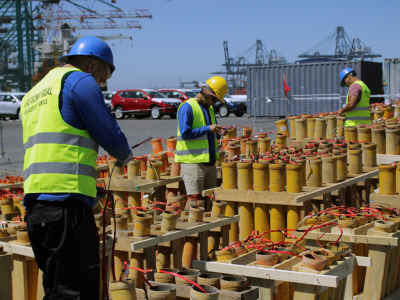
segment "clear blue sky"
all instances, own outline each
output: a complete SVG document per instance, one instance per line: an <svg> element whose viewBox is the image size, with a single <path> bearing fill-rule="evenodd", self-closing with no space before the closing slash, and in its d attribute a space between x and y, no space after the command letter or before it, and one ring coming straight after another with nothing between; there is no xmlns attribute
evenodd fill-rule
<svg viewBox="0 0 400 300"><path fill-rule="evenodd" d="M350 39L359 38L376 53L380 53L384 57L374 60L382 62L384 58L400 58L400 41L399 36L400 20L399 15L400 1L374 1L370 0L358 1L313 1L221 0L202 0L198 1L188 0L117 0L116 5L123 9L149 9L154 19L138 19L143 29L105 30L85 30L80 32L86 35L112 35L121 33L125 36L132 36L133 40L117 40L109 42L113 47L116 71L108 83L109 90L172 86L179 86L179 76L184 81L203 81L211 76L211 72L221 70L224 62L223 41L228 41L230 56L235 57L255 43L256 39L261 39L267 50L275 49L290 62L298 60L297 56L309 49L324 39L335 30L337 26L343 26ZM96 2L93 9L112 9L103 4ZM78 10L65 2L64 9ZM85 3L78 0L77 3Z"/></svg>

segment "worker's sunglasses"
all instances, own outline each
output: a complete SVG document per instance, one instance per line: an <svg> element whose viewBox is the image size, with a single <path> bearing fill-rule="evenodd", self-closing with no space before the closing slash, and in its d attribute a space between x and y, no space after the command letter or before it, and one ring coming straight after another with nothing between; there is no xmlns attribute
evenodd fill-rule
<svg viewBox="0 0 400 300"><path fill-rule="evenodd" d="M105 64L107 73L107 80L111 78L112 76L111 68L108 63L104 62L103 63Z"/></svg>

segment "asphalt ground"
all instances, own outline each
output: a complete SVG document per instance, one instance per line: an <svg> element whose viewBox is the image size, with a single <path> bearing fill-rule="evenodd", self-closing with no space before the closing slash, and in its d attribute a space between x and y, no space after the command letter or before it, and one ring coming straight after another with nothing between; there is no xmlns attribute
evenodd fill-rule
<svg viewBox="0 0 400 300"><path fill-rule="evenodd" d="M129 144L132 146L150 137L156 138L160 137L164 139L177 134L177 119L172 119L168 116L164 116L163 118L156 120L150 118L140 119L141 120L131 118L117 121L119 125L126 136ZM4 155L10 159L11 163L5 158L0 157L0 170L1 174L7 173L11 175L17 175L22 176L23 166L23 133L21 121L1 121L3 138ZM253 127L253 119L245 116L241 117L233 117L222 118L217 115L217 121L221 126L225 126L229 124L234 125L239 125L249 127ZM273 119L269 119L262 123L256 123L256 131L268 132L277 130ZM134 155L137 156L144 154L148 154L152 153L151 141L134 149ZM107 152L100 147L99 156ZM269 136L274 140L274 134Z"/></svg>

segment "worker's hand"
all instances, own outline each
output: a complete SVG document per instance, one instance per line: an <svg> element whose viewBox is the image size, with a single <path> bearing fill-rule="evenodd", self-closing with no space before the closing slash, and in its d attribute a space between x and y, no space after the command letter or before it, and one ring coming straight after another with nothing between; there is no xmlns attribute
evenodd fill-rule
<svg viewBox="0 0 400 300"><path fill-rule="evenodd" d="M108 195L105 192L105 188L103 187L96 186L97 193L96 197L94 201L94 206L92 207L96 207L100 201L102 199L106 197Z"/></svg>
<svg viewBox="0 0 400 300"><path fill-rule="evenodd" d="M220 131L219 132L220 137L221 136L225 136L227 133L227 129L223 128L222 127Z"/></svg>
<svg viewBox="0 0 400 300"><path fill-rule="evenodd" d="M133 156L133 154L131 150L128 156L125 160L119 160L118 158L115 164L115 166L122 168L123 167L126 165L132 160Z"/></svg>
<svg viewBox="0 0 400 300"><path fill-rule="evenodd" d="M216 133L220 131L221 130L221 126L217 125L219 124L215 124L213 125L209 125L210 129L211 132L215 132Z"/></svg>
<svg viewBox="0 0 400 300"><path fill-rule="evenodd" d="M20 223L19 223L17 227L19 230L27 230L27 224L24 222Z"/></svg>
<svg viewBox="0 0 400 300"><path fill-rule="evenodd" d="M338 115L343 115L345 112L343 108L342 108L337 111Z"/></svg>

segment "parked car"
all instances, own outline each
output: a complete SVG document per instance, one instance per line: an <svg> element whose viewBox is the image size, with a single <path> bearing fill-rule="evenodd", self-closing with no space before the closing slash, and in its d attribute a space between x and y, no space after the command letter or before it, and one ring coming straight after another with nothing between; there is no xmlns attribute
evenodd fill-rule
<svg viewBox="0 0 400 300"><path fill-rule="evenodd" d="M242 117L247 111L247 107L246 102L245 100L240 98L238 99L234 98L231 96L227 94L224 98L226 102L226 104L222 104L221 102L218 102L214 105L213 106L216 113L218 111L220 116L223 117L227 117L229 116L231 112L235 114L235 116L240 117Z"/></svg>
<svg viewBox="0 0 400 300"><path fill-rule="evenodd" d="M111 102L111 99L115 94L117 92L113 91L103 91L102 94L103 94L106 106L108 107L111 112L113 109Z"/></svg>
<svg viewBox="0 0 400 300"><path fill-rule="evenodd" d="M191 98L193 98L198 94L191 89L177 89L169 88L167 89L159 89L158 92L159 92L163 95L168 98L177 99L181 100L183 103Z"/></svg>
<svg viewBox="0 0 400 300"><path fill-rule="evenodd" d="M230 97L238 100L247 101L247 95L230 95Z"/></svg>
<svg viewBox="0 0 400 300"><path fill-rule="evenodd" d="M123 119L126 115L133 116L139 119L150 116L154 119L159 119L165 115L168 115L172 118L176 118L177 109L181 103L181 100L167 98L156 90L144 89L129 89L118 91L112 98L111 102L114 109L115 119Z"/></svg>
<svg viewBox="0 0 400 300"><path fill-rule="evenodd" d="M0 115L3 119L7 120L14 119L21 119L20 110L21 103L22 99L26 94L27 93L21 93L3 92L5 93L0 93Z"/></svg>

